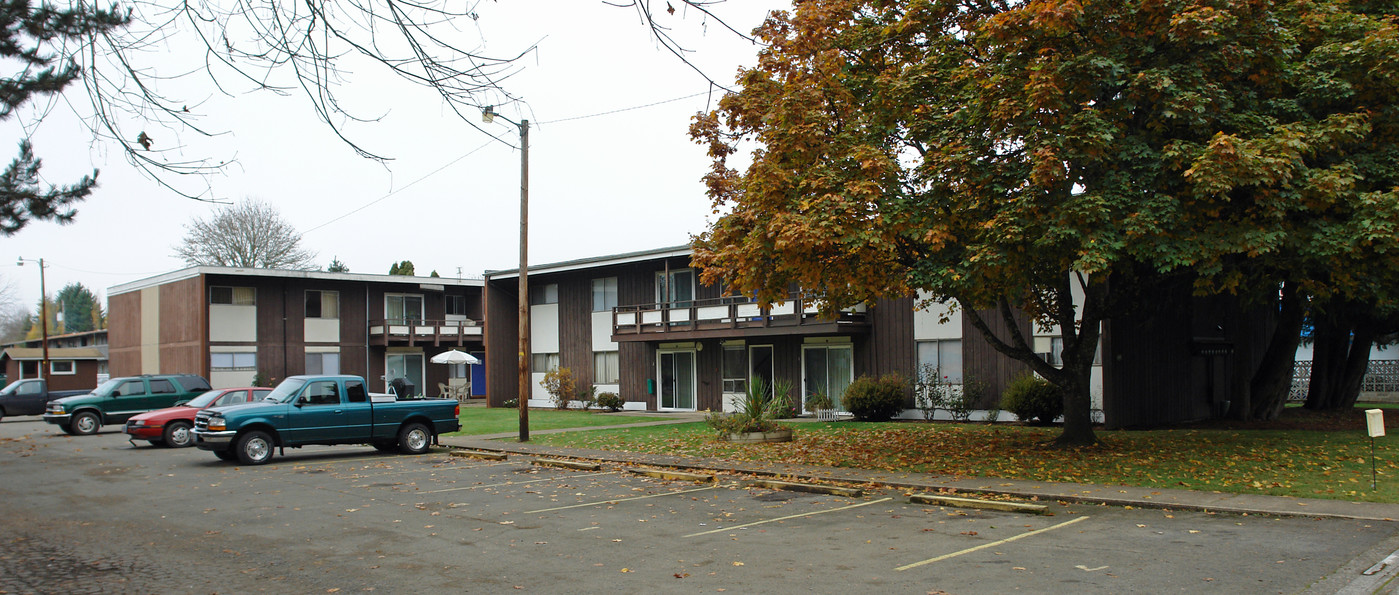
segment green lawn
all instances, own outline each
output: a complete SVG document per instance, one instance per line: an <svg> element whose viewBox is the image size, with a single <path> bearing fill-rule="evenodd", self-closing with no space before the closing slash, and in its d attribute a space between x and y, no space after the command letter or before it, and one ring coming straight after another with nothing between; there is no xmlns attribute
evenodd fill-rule
<svg viewBox="0 0 1399 595"><path fill-rule="evenodd" d="M1352 500L1399 502L1399 436L1392 435L1375 440L1379 474L1378 489L1371 490L1370 440L1360 420L1357 429L1332 430L1266 429L1188 429L1145 431L1098 431L1102 446L1082 449L1052 449L1044 447L1060 430L1007 424L903 423L796 423L795 441L783 444L735 445L719 441L703 423L575 432L539 436L531 441L546 445L717 458L737 461L778 462L942 474L1138 486Z"/></svg>
<svg viewBox="0 0 1399 595"><path fill-rule="evenodd" d="M656 416L632 415L624 413L609 413L574 411L544 410L531 409L528 413L530 430L542 430L568 428L576 428L637 423L656 420ZM460 418L462 428L459 432L444 435L451 436L476 435L519 432L519 410L510 408L462 407Z"/></svg>

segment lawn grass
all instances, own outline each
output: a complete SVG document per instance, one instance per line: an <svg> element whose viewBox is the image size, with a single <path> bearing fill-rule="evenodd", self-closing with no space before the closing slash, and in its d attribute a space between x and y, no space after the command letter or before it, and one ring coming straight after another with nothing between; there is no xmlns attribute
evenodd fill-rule
<svg viewBox="0 0 1399 595"><path fill-rule="evenodd" d="M1379 474L1378 489L1371 489L1370 439L1363 429L1330 430L1272 429L1184 429L1141 431L1097 431L1102 446L1073 449L1055 449L1044 446L1059 434L1059 429L1006 424L940 423L792 423L796 430L793 443L737 445L719 441L704 423L574 432L540 436L531 440L544 445L715 458L748 462L775 462L968 476L1087 483L1399 503L1399 449L1391 436L1374 441Z"/></svg>
<svg viewBox="0 0 1399 595"><path fill-rule="evenodd" d="M531 430L541 430L627 424L656 420L655 416L633 415L622 413L587 412L574 410L565 411L541 409L530 409L529 414L529 426ZM463 407L459 417L462 427L460 431L443 435L450 436L461 436L519 432L519 410L510 408Z"/></svg>

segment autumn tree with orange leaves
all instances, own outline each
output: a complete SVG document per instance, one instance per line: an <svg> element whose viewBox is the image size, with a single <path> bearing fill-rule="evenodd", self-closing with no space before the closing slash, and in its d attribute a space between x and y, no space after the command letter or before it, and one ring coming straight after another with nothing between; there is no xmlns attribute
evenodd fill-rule
<svg viewBox="0 0 1399 595"><path fill-rule="evenodd" d="M832 308L923 289L936 301L956 303L997 350L1030 366L1065 393L1062 445L1094 444L1088 381L1102 322L1138 302L1138 291L1168 277L1187 279L1200 292L1237 292L1274 302L1285 280L1302 296L1345 294L1393 268L1399 217L1395 169L1395 106L1367 99L1396 96L1395 23L1375 5L1330 1L1085 0L1074 2L806 0L796 2L793 13L775 13L756 33L766 45L757 66L739 72L741 91L724 97L715 111L698 116L690 131L714 159L706 180L718 219L693 243L703 279L775 301L785 299L790 283ZM1064 340L1062 368L1037 358L1029 336L996 336L983 316L1011 317L1018 307L1043 326L1058 326ZM1355 265L1344 280L1325 272L1340 263ZM751 147L751 161L739 171L730 159Z"/></svg>

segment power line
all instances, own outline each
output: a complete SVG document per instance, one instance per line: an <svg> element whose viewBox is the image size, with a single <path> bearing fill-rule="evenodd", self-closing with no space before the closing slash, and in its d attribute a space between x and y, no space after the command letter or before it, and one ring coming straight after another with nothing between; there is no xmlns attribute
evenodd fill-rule
<svg viewBox="0 0 1399 595"><path fill-rule="evenodd" d="M647 104L617 109L608 111L591 114L558 119L546 122L539 122L540 125L571 121L609 115L652 107L705 95L709 92L707 91L680 97L678 97Z"/></svg>

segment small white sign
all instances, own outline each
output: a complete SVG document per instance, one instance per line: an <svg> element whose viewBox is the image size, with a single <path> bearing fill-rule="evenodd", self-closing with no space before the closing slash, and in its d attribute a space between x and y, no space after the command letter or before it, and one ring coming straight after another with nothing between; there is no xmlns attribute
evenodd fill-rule
<svg viewBox="0 0 1399 595"><path fill-rule="evenodd" d="M1370 409L1365 411L1368 434L1371 437L1380 437L1385 436L1385 427L1383 419L1383 411L1380 409Z"/></svg>

